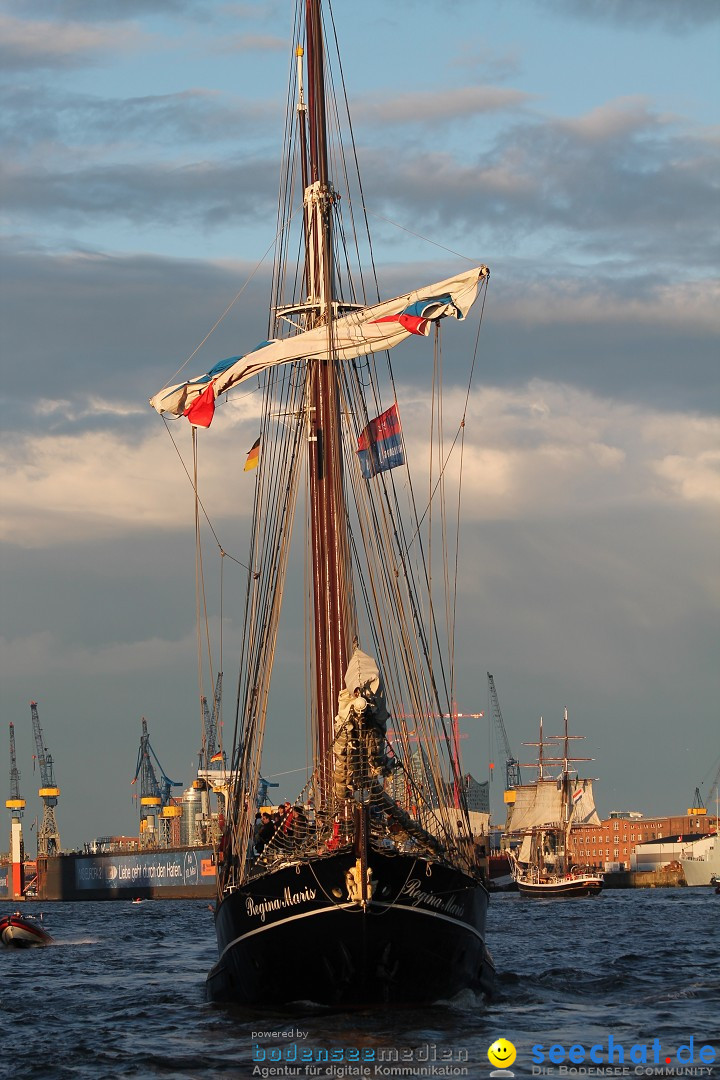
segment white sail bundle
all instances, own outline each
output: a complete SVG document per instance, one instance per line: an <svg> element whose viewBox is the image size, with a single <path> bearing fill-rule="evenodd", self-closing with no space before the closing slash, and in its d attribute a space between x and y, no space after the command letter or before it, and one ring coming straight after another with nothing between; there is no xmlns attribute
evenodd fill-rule
<svg viewBox="0 0 720 1080"><path fill-rule="evenodd" d="M367 782L368 778L357 774L358 744L362 742L373 775L381 775L387 764L384 748L388 715L385 703L385 693L377 663L374 658L355 647L345 675L345 688L340 692L337 712L334 725L334 779L337 797L342 799L351 796L357 786Z"/></svg>
<svg viewBox="0 0 720 1080"><path fill-rule="evenodd" d="M480 282L488 276L487 267L481 266L426 287L340 317L331 322L284 339L265 342L249 353L221 361L204 374L162 390L149 401L159 414L185 415L196 425L209 426L214 410L214 402L223 392L271 367L300 359L329 359L346 360L392 348L413 334L427 337L432 324L445 317L464 319L476 298Z"/></svg>

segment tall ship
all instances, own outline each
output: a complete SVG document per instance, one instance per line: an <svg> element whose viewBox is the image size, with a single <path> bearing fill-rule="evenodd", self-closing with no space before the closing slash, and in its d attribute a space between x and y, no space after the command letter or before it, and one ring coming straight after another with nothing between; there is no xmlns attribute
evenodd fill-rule
<svg viewBox="0 0 720 1080"><path fill-rule="evenodd" d="M570 735L568 729L568 710L564 709L564 734L543 738L543 722L541 717L539 742L524 744L539 748L537 762L529 767L537 768L537 778L533 783L517 785L506 829L519 846L511 850L512 872L520 894L536 897L576 897L597 895L603 889L603 877L576 862L574 856L574 841L582 829L601 824L595 805L591 779L581 779L574 765L593 759L570 757L570 742L585 736Z"/></svg>
<svg viewBox="0 0 720 1080"><path fill-rule="evenodd" d="M235 730L228 752L230 775L223 833L217 847L218 883L215 919L219 956L207 979L208 998L270 1008L300 999L330 1006L427 1003L467 990L488 991L494 971L484 936L489 894L471 827L456 739L447 718L453 714L457 547L464 425L476 334L466 334L468 389L449 438L441 429L441 338L446 320L464 321L489 278L487 266L470 266L383 302L373 276L362 272L363 255L374 263L331 12L318 0L302 0L296 9L276 245L267 339L250 352L218 362L199 376L162 389L150 402L167 419L188 417L193 450L228 391L257 376L263 392L260 431L245 467L254 471L254 495ZM266 729L277 724L292 739L307 731L307 771L301 788L269 841L256 843L256 803ZM297 689L295 709L280 714L269 704L272 671L280 666L278 636L284 593L297 581L305 594L307 675ZM412 377L426 365L432 418L423 451L411 454L403 439L401 394L388 351L410 338L423 352L412 354ZM296 516L304 523L305 570L292 569L291 537ZM412 483L420 456L433 472L422 496ZM440 582L441 600L432 597L431 582Z"/></svg>

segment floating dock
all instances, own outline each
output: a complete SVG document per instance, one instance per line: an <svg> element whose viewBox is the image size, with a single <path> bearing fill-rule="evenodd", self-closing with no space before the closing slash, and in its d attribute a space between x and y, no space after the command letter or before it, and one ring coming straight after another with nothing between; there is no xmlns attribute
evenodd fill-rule
<svg viewBox="0 0 720 1080"><path fill-rule="evenodd" d="M141 850L126 853L116 852L92 854L68 853L38 860L35 899L42 901L164 899L216 898L216 870L211 847L176 848Z"/></svg>

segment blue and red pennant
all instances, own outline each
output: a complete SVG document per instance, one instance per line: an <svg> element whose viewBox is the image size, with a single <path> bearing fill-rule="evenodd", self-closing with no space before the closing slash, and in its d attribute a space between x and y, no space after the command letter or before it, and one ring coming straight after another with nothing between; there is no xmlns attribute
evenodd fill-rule
<svg viewBox="0 0 720 1080"><path fill-rule="evenodd" d="M373 323L398 322L409 332L421 336L428 336L430 319L437 316L437 312L450 305L454 307L452 295L447 294L441 296L426 298L408 306L399 313L372 320Z"/></svg>
<svg viewBox="0 0 720 1080"><path fill-rule="evenodd" d="M359 435L357 452L363 477L368 480L379 473L404 464L405 460L402 445L402 432L396 403L368 424Z"/></svg>

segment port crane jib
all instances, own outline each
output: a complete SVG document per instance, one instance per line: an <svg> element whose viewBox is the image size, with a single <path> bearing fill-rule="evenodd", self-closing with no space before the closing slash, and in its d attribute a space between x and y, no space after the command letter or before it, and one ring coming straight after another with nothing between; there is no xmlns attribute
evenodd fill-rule
<svg viewBox="0 0 720 1080"><path fill-rule="evenodd" d="M509 794L521 784L520 765L518 760L512 752L510 746L492 673L487 672L488 688L492 713L505 755L505 780L506 784L505 801L509 803L514 801L514 797Z"/></svg>
<svg viewBox="0 0 720 1080"><path fill-rule="evenodd" d="M26 805L26 800L20 796L20 789L19 785L20 773L17 767L14 728L14 724L10 721L9 726L10 752L10 797L6 802L6 806L11 812L11 816L13 820L19 820L23 815L24 809Z"/></svg>
<svg viewBox="0 0 720 1080"><path fill-rule="evenodd" d="M36 756L41 778L41 786L38 793L43 802L43 816L37 837L37 853L39 858L56 855L60 849L60 838L54 810L60 794L60 788L56 785L54 777L54 762L44 743L44 738L38 715L37 702L32 701L30 705L33 730L36 747Z"/></svg>
<svg viewBox="0 0 720 1080"><path fill-rule="evenodd" d="M222 687L223 673L219 671L216 681L212 709L210 709L207 698L202 695L201 704L203 714L204 736L204 744L200 753L201 767L210 768L213 758L216 754L217 739L222 697Z"/></svg>
<svg viewBox="0 0 720 1080"><path fill-rule="evenodd" d="M169 804L171 797L171 787L182 787L182 781L172 781L165 773L150 743L146 718L141 719L142 727L142 733L139 748L135 775L131 783L135 784L140 776L140 793L141 815L153 814ZM154 759L162 780L158 781L152 759Z"/></svg>

